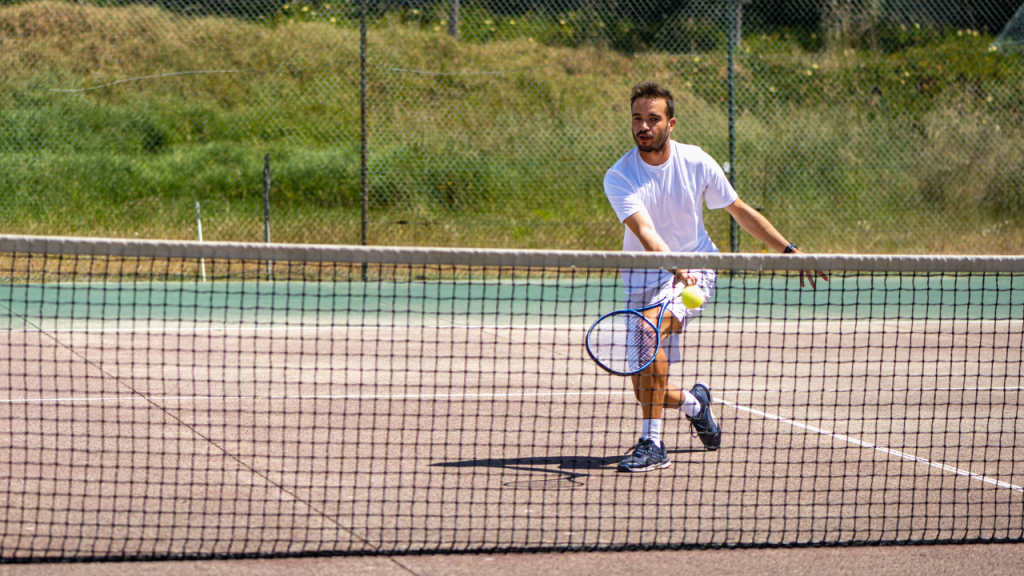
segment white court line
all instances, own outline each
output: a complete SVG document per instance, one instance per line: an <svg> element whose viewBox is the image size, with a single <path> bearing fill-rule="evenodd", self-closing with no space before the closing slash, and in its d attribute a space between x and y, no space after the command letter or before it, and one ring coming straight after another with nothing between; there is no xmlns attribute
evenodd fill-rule
<svg viewBox="0 0 1024 576"><path fill-rule="evenodd" d="M434 399L457 400L502 400L507 399L565 397L577 394L568 392L521 392L517 393L497 393L457 394L447 393L425 394L345 394L244 396L189 395L148 396L138 395L33 398L0 398L0 405L25 404L82 404L163 401L236 401L301 400L426 400ZM800 424L787 418L772 415L720 399L715 400L728 406L831 436L846 438L811 426ZM924 391L958 392L965 391L1006 391L1021 390L1023 387L986 387L984 388L950 388L913 390ZM599 396L632 395L630 391L609 390L581 392L578 395ZM757 393L765 393L762 391L737 391L730 394ZM858 392L857 390L831 390L827 392ZM910 392L910 390L896 390L900 392Z"/></svg>
<svg viewBox="0 0 1024 576"><path fill-rule="evenodd" d="M534 393L522 392L520 393L499 393L457 394L446 393L430 394L352 394L241 396L149 396L137 395L88 397L0 399L0 404L74 404L134 402L176 401L203 401L218 400L224 401L301 400L387 400L430 399L467 400L482 399L499 400L521 398L542 398L567 396L578 393L562 392L540 392ZM600 391L578 392L579 396L607 396L633 394L627 391L615 390L613 391Z"/></svg>
<svg viewBox="0 0 1024 576"><path fill-rule="evenodd" d="M943 471L966 477L997 486L1019 492L1024 492L1024 487L1019 486L961 469L896 450L879 446L844 435L832 432L813 426L744 406L739 405L719 398L718 402L736 409L760 416L766 419L773 420L812 432L837 439L858 446L871 449L906 460L925 464Z"/></svg>
<svg viewBox="0 0 1024 576"><path fill-rule="evenodd" d="M220 324L209 326L148 327L40 328L0 330L0 332L17 333L168 333L193 332L231 332L300 331L304 330L402 328L449 330L495 330L526 329L583 331L590 328L591 324L546 324L442 325L394 323L390 324L351 324L265 325L255 324L233 325ZM784 328L788 326L816 326L827 325L841 328L862 326L921 327L938 324L944 327L951 325L982 324L994 326L1006 324L1018 324L1024 326L1024 320L945 320L941 319L897 320L813 319L808 320L786 319L731 322L702 321L695 323L687 332L726 328Z"/></svg>
<svg viewBox="0 0 1024 576"><path fill-rule="evenodd" d="M201 325L166 327L89 327L67 328L40 328L0 330L0 332L15 333L169 333L192 332L254 332L277 331L327 330L339 329L343 330L393 328L433 329L442 330L542 329L547 330L587 330L590 325L570 324L552 324L460 325L446 324L442 325L397 323L382 324L345 324L267 325L250 324L238 325Z"/></svg>
<svg viewBox="0 0 1024 576"><path fill-rule="evenodd" d="M480 399L501 400L519 398L540 398L563 397L578 393L562 392L512 393L443 394L365 394L270 396L168 396L149 397L139 395L100 397L64 398L0 399L0 404L99 403L176 401L285 400L397 400L407 399L426 400L432 399L467 400ZM807 424L724 400L719 397L717 402L735 409L790 425L794 427L826 436L858 446L875 450L884 454L919 463L944 471L1024 494L1024 487L1002 481L893 449L883 447ZM629 390L587 391L588 396L605 396L630 395Z"/></svg>
<svg viewBox="0 0 1024 576"><path fill-rule="evenodd" d="M903 388L888 388L883 392L912 393L935 392L980 392L1003 391L1017 391L1024 390L1024 386L1003 386L999 387L991 386L989 387L963 387L935 388L917 388L913 389ZM732 395L745 394L814 394L827 393L831 394L838 393L862 393L867 390L860 388L833 388L831 389L797 390L751 390L729 391Z"/></svg>

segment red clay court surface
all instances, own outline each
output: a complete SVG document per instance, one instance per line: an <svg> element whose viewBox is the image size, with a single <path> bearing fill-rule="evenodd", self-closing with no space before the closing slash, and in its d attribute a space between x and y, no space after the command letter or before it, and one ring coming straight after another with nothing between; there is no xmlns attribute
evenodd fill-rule
<svg viewBox="0 0 1024 576"><path fill-rule="evenodd" d="M431 555L387 557L299 558L292 559L191 561L183 562L127 562L15 565L0 565L0 576L160 576L182 574L193 576L313 576L354 575L389 576L479 576L498 575L521 576L551 575L562 576L591 576L597 574L703 574L718 576L846 576L868 574L875 576L952 576L984 574L988 576L1016 576L1024 572L1024 544L977 544L973 545L887 546L734 550L706 550L580 553L454 555Z"/></svg>
<svg viewBox="0 0 1024 576"><path fill-rule="evenodd" d="M1019 322L836 322L703 324L690 332L682 382L709 373L726 437L720 452L705 452L680 419L667 423L672 468L644 475L619 474L614 467L637 433L637 409L624 379L601 373L585 355L580 326L512 327L288 328L9 331L1 334L9 379L0 412L5 431L0 457L7 475L0 557L111 556L130 557L510 548L730 545L782 542L899 541L1022 538L1023 423L1019 416L1021 327ZM770 358L769 341L783 338L793 360ZM395 567L380 558L342 561L357 565ZM584 557L613 561L619 555L595 553ZM466 565L467 557L454 557L442 566ZM394 564L430 562L401 556ZM811 558L831 552L802 551Z"/></svg>

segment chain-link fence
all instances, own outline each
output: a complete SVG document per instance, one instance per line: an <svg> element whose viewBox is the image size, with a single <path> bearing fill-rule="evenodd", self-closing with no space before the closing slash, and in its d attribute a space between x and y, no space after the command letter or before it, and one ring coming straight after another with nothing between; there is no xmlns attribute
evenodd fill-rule
<svg viewBox="0 0 1024 576"><path fill-rule="evenodd" d="M633 145L629 131L628 89L640 79L655 79L676 93L676 139L701 146L727 167L740 195L801 246L814 251L1008 253L1024 248L1024 64L1021 54L992 43L1016 11L1020 0L346 0L289 3L278 0L157 0L149 2L101 1L74 3L0 1L0 227L4 232L196 239L198 202L206 240L264 241L298 242L591 249L618 249L622 231L602 193L603 172ZM732 235L726 212L708 214L713 237L722 249L761 250L751 238Z"/></svg>
<svg viewBox="0 0 1024 576"><path fill-rule="evenodd" d="M1024 4L1023 2L1008 23L1004 26L1002 31L993 43L996 50L1002 50L1010 52L1024 50Z"/></svg>

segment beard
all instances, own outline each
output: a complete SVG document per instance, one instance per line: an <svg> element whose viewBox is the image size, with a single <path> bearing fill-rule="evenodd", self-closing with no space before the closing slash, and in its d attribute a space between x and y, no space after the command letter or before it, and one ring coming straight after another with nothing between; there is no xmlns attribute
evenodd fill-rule
<svg viewBox="0 0 1024 576"><path fill-rule="evenodd" d="M648 145L641 145L637 138L637 136L641 134L653 136L652 132L648 131L639 133L633 135L635 143L640 151L648 153L651 152L661 152L666 148L669 135L668 131L666 131L660 140L654 141Z"/></svg>

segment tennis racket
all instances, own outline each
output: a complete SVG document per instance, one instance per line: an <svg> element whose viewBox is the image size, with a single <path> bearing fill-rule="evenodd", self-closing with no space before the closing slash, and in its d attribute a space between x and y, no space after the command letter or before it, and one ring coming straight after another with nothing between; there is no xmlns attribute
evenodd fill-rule
<svg viewBox="0 0 1024 576"><path fill-rule="evenodd" d="M679 296L684 286L680 285L674 295L642 308L618 310L607 314L598 319L590 328L586 337L586 349L591 358L602 368L611 373L619 375L631 375L641 372L651 364L660 349L662 320L668 306L673 299ZM657 324L653 324L642 312L660 307Z"/></svg>

